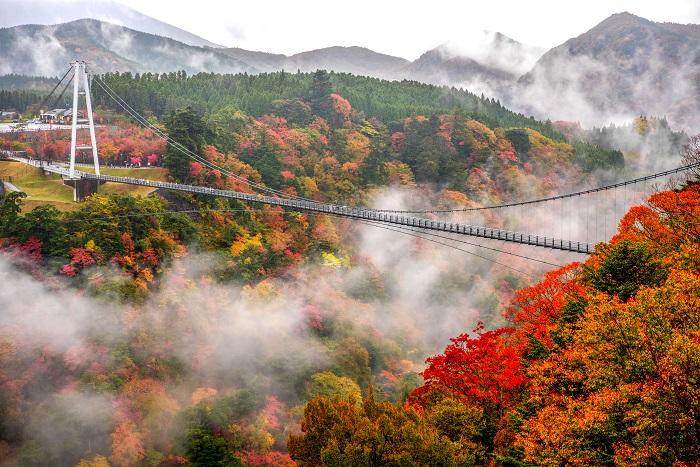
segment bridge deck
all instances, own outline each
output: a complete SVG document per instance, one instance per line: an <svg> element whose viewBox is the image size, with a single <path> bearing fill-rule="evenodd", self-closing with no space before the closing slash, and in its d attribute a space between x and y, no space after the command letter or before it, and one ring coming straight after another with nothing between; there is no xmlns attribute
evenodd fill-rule
<svg viewBox="0 0 700 467"><path fill-rule="evenodd" d="M77 177L139 186L143 186L222 197L283 207L294 210L322 213L338 216L430 230L495 240L585 254L593 253L591 245L586 243L486 227L447 222L393 213L383 212L363 207L351 207L332 204L246 193L199 186L107 175L97 175L80 171L74 171ZM47 171L69 177L69 172L67 168L21 157L5 154L11 159L41 168Z"/></svg>

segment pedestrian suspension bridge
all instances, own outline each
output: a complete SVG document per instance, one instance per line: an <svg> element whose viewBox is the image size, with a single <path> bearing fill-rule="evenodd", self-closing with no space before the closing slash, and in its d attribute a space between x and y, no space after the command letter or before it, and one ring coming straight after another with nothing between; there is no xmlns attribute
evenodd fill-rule
<svg viewBox="0 0 700 467"><path fill-rule="evenodd" d="M394 226L399 232L431 235L452 240L456 236L486 239L582 254L592 254L596 242L609 239L608 233L614 232L614 223L630 205L642 203L656 183L698 168L699 164L688 165L620 182L559 195L503 204L454 209L434 209L414 210L382 209L326 203L285 193L251 181L214 164L175 141L133 109L128 103L97 77L88 78L85 62L74 62L71 66L74 86L70 160L68 164L29 159L22 154L3 151L4 158L41 168L46 172L59 175L77 191L81 183L93 186L95 190L100 183L109 182L233 199L246 202L277 206L290 210L324 214L356 220L374 225ZM254 193L217 189L208 187L101 174L91 105L90 84L96 84L104 94L114 100L119 107L136 121L167 141L172 147L205 166L249 186ZM79 95L85 97L90 144L80 145L77 141ZM489 213L497 210L501 218L517 219L519 225L528 226L528 230L497 228L484 225ZM88 149L93 156L94 173L76 170L76 153ZM532 233L542 229L542 224L556 233ZM69 75L70 69L53 90ZM451 237L441 237L439 233L451 234ZM571 239L578 234L586 238ZM511 216L502 216L508 210ZM439 219L441 215L450 218Z"/></svg>

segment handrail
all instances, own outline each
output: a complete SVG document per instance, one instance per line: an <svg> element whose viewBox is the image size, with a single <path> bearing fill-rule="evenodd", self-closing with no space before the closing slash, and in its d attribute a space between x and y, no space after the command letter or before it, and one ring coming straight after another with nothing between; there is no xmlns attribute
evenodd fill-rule
<svg viewBox="0 0 700 467"><path fill-rule="evenodd" d="M583 242L535 236L534 241L531 234L510 231L481 226L454 223L412 216L400 216L364 207L354 207L342 206L329 203L314 202L296 199L292 199L191 185L101 174L99 175L75 170L75 176L80 179L87 179L172 190L236 199L312 212L330 213L338 216L404 226L417 226L424 229L482 238L498 240L584 254L592 254L592 245ZM69 176L68 170L48 162L34 160L10 154L9 158L67 177Z"/></svg>

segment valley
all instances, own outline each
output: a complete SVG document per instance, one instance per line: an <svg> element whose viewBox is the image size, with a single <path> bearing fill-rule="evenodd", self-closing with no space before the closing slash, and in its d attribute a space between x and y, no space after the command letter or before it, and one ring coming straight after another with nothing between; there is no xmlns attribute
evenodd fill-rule
<svg viewBox="0 0 700 467"><path fill-rule="evenodd" d="M348 44L286 54L253 51L209 40L115 2L0 0L14 11L0 16L0 109L7 112L0 143L0 466L107 466L566 465L694 465L700 461L700 327L700 146L697 78L698 28L609 11L604 22L552 49L529 46L496 32L472 32L472 44L445 40L412 60ZM544 28L556 12L536 10L526 18ZM344 13L329 3L317 15L340 22ZM62 125L32 123L55 108ZM95 132L100 178L95 175L90 128ZM243 17L247 10L222 6L216 14ZM70 87L86 67L88 90Z"/></svg>

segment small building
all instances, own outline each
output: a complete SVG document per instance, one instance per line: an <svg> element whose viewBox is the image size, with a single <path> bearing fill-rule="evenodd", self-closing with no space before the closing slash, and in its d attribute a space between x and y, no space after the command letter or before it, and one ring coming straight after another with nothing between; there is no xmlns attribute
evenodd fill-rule
<svg viewBox="0 0 700 467"><path fill-rule="evenodd" d="M19 119L19 113L15 111L0 111L0 121L4 121L4 122L8 121L17 122Z"/></svg>
<svg viewBox="0 0 700 467"><path fill-rule="evenodd" d="M40 119L42 123L51 124L72 124L72 109L54 109L40 114ZM84 112L78 110L78 120L84 119Z"/></svg>
<svg viewBox="0 0 700 467"><path fill-rule="evenodd" d="M51 124L55 124L62 123L63 119L63 115L68 109L54 109L40 113L40 119L42 123Z"/></svg>

